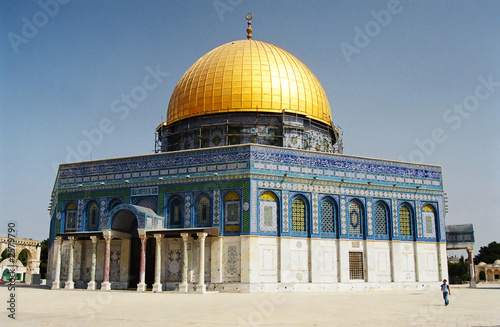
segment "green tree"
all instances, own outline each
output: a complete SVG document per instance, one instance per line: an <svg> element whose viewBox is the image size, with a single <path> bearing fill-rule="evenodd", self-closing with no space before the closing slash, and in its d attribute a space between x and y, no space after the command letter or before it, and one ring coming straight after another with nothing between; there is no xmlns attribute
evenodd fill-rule
<svg viewBox="0 0 500 327"><path fill-rule="evenodd" d="M17 259L26 267L27 264L28 254L26 250L22 250L19 254Z"/></svg>
<svg viewBox="0 0 500 327"><path fill-rule="evenodd" d="M475 265L479 264L480 262L484 262L488 264L493 264L495 260L496 260L500 259L500 243L493 241L486 246L480 247L478 254L474 257L474 261Z"/></svg>
<svg viewBox="0 0 500 327"><path fill-rule="evenodd" d="M459 262L455 263L448 261L448 272L450 281L450 284L462 284L462 282L466 282L470 281L470 278L468 264L467 260L464 260L464 258L462 255Z"/></svg>
<svg viewBox="0 0 500 327"><path fill-rule="evenodd" d="M40 270L41 278L44 279L46 278L47 269L48 257L48 239L46 239L41 242L40 266Z"/></svg>

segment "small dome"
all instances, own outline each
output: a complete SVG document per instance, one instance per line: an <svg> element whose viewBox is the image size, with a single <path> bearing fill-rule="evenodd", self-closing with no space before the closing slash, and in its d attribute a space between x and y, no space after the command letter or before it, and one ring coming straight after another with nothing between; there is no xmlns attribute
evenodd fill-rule
<svg viewBox="0 0 500 327"><path fill-rule="evenodd" d="M497 265L500 266L500 259L499 259L495 261L494 264L496 267Z"/></svg>
<svg viewBox="0 0 500 327"><path fill-rule="evenodd" d="M301 61L291 54L277 46L266 42L253 40L240 40L227 43L216 48L206 54L194 63L181 78L173 91L168 108L166 125L169 125L177 121L187 118L210 114L233 112L287 113L300 114L312 119L332 126L330 108L324 89L314 75Z"/></svg>
<svg viewBox="0 0 500 327"><path fill-rule="evenodd" d="M487 265L485 262L481 262L477 265L482 267L484 266L488 266Z"/></svg>

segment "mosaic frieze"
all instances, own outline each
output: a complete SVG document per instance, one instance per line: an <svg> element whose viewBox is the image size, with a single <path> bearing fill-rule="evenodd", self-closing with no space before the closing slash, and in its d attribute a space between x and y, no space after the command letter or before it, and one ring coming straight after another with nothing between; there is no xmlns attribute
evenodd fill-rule
<svg viewBox="0 0 500 327"><path fill-rule="evenodd" d="M426 184L432 186L440 186L441 172L440 168L422 165L380 161L372 159L349 157L333 154L327 154L316 152L304 153L290 149L273 149L252 145L231 148L203 150L186 153L164 153L140 157L113 159L90 163L78 163L64 166L59 170L60 184L67 184L82 183L132 178L143 178L170 174L170 170L174 169L172 175L186 173L194 167L207 168L212 167L216 170L220 168L233 169L228 168L231 163L236 163L235 169L248 169L248 161L260 161L269 164L276 163L276 169L284 165L299 166L306 169L311 169L311 173L323 171L325 175L334 175L341 172L347 177L352 178L378 179L383 176L386 181L391 181L402 183Z"/></svg>

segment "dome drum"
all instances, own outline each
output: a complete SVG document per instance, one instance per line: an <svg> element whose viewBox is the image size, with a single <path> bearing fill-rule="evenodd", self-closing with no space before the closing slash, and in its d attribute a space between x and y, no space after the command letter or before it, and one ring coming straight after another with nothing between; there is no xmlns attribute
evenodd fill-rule
<svg viewBox="0 0 500 327"><path fill-rule="evenodd" d="M157 129L158 149L162 152L242 144L252 143L332 153L340 152L337 146L338 135L337 131L328 125L297 114L249 113L242 112L238 113L232 113L206 115L187 118L169 125L161 124Z"/></svg>
<svg viewBox="0 0 500 327"><path fill-rule="evenodd" d="M342 153L342 143L339 137L338 131L332 122L329 103L324 90L314 74L298 59L287 51L269 43L250 39L230 42L213 49L195 62L180 79L171 96L167 113L167 120L157 128L156 151L172 151L228 145L252 143L334 153Z"/></svg>

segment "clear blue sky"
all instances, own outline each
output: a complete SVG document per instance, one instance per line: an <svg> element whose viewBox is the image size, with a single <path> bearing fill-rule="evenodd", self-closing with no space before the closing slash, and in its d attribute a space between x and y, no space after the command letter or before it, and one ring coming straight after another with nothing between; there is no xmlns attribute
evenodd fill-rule
<svg viewBox="0 0 500 327"><path fill-rule="evenodd" d="M442 166L445 188L449 198L449 213L446 218L446 224L474 223L477 249L495 240L499 241L500 221L496 204L500 203L500 18L500 1L263 1L234 0L200 1L84 1L43 0L39 1L1 1L0 6L0 111L0 169L0 235L6 235L9 219L17 222L20 237L42 240L48 237L49 219L47 209L56 174L55 164L76 160L71 148L84 160L108 158L153 153L155 128L165 116L171 92L182 75L198 58L217 46L246 36L246 13L253 12L253 38L275 44L294 54L310 68L322 84L330 101L333 120L344 131L344 153L377 158L423 162ZM112 110L114 104L142 83L149 69L161 71L158 82L126 115ZM77 148L86 139L85 132L97 129L103 121L109 123L108 132L89 149Z"/></svg>

